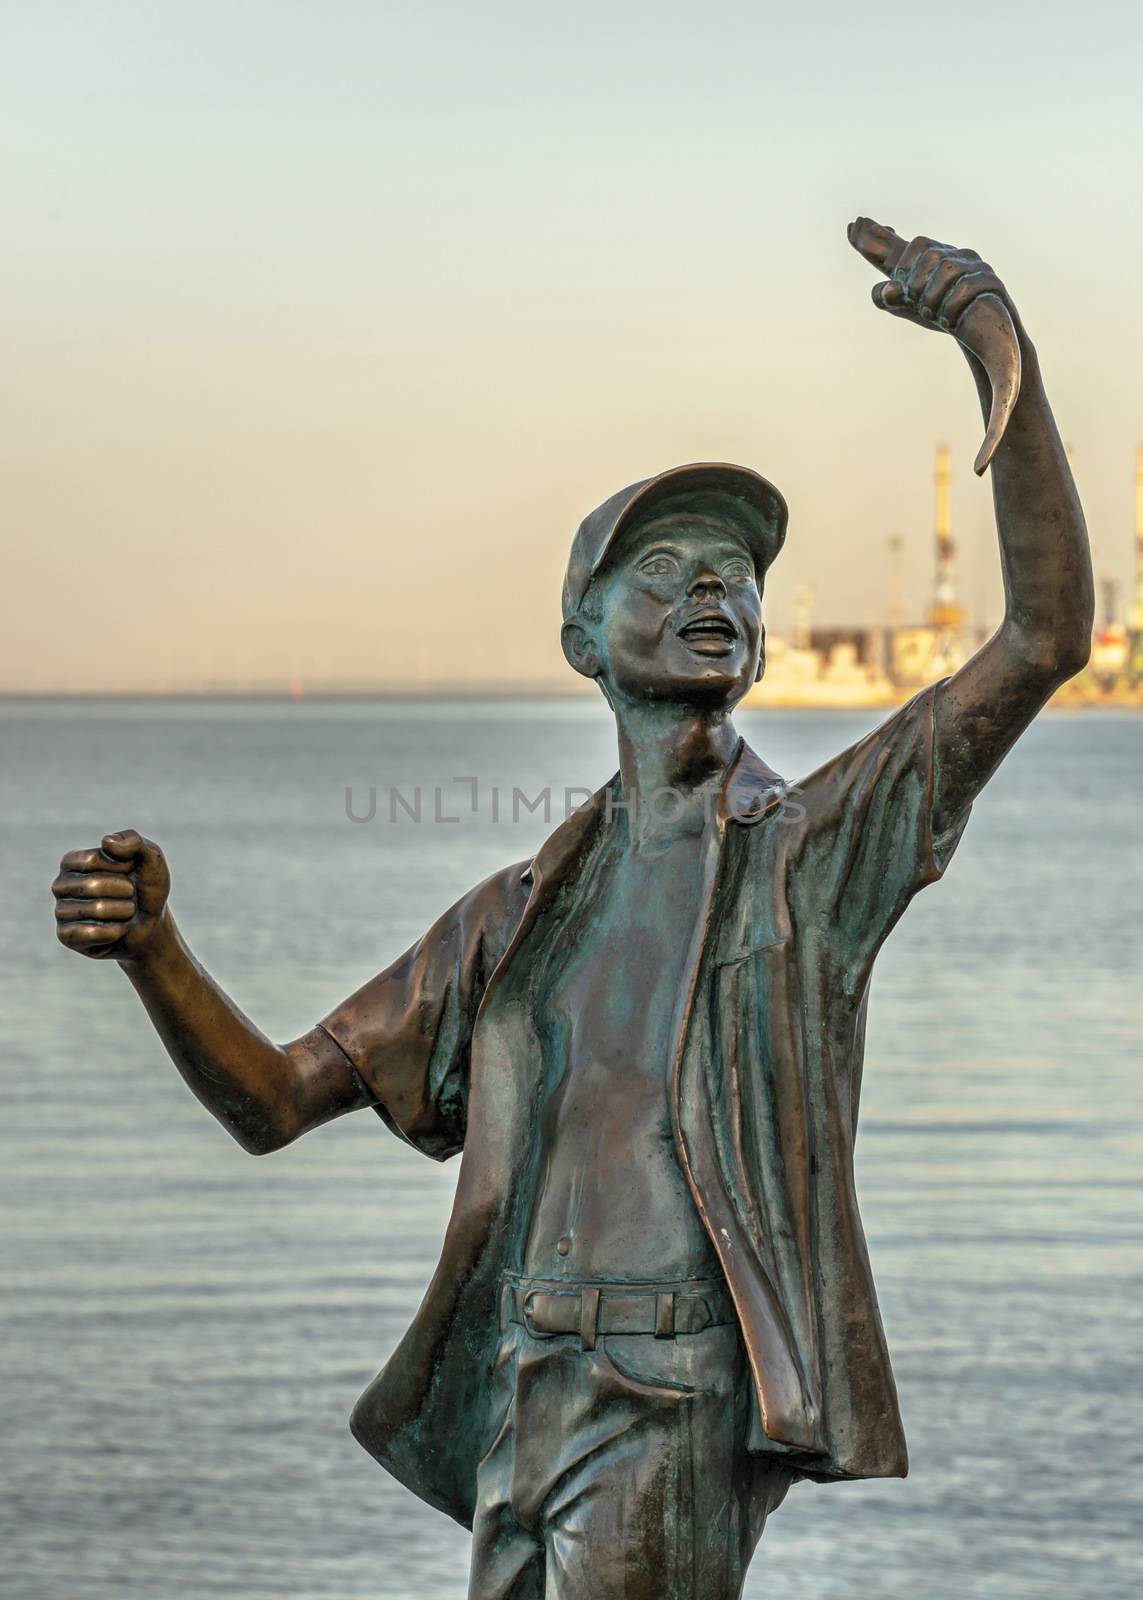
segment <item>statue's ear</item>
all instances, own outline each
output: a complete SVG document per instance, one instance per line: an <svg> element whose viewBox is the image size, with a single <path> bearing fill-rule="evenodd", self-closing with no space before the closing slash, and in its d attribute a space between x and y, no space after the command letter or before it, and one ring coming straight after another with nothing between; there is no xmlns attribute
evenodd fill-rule
<svg viewBox="0 0 1143 1600"><path fill-rule="evenodd" d="M759 648L759 657L755 680L756 683L761 680L765 671L766 663L766 644L765 625L760 625Z"/></svg>
<svg viewBox="0 0 1143 1600"><path fill-rule="evenodd" d="M577 672L590 679L598 679L602 665L599 651L591 631L580 621L572 619L563 624L561 632L561 642L564 654L570 666Z"/></svg>

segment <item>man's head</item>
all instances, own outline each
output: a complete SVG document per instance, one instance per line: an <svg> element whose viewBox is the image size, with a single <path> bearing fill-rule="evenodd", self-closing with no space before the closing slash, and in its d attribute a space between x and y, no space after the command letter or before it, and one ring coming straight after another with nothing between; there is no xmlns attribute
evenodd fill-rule
<svg viewBox="0 0 1143 1600"><path fill-rule="evenodd" d="M706 466L680 469L621 492L588 518L577 533L565 583L563 645L569 663L582 674L597 679L611 703L669 701L729 709L761 675L764 660L761 597L766 569L781 545L785 530L785 503L769 483L743 468Z"/></svg>

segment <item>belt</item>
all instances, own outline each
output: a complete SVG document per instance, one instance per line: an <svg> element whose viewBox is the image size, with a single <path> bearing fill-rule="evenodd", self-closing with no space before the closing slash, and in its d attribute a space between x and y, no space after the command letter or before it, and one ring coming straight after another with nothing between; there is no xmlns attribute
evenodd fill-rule
<svg viewBox="0 0 1143 1600"><path fill-rule="evenodd" d="M575 1283L508 1277L501 1284L500 1321L502 1330L510 1323L522 1324L533 1338L579 1335L583 1349L594 1349L598 1335L649 1334L661 1339L700 1332L709 1327L733 1323L737 1317L726 1285L718 1280L689 1280L676 1284Z"/></svg>

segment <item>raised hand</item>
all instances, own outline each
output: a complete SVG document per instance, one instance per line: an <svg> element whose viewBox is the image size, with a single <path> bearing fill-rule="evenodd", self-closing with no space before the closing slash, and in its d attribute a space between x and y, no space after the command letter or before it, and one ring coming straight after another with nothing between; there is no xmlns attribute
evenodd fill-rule
<svg viewBox="0 0 1143 1600"><path fill-rule="evenodd" d="M1020 391L1022 368L1018 318L1002 281L975 251L949 246L922 235L907 242L892 230L867 218L859 218L847 228L849 243L890 280L874 286L873 299L879 308L933 330L950 332L983 366L993 392L986 434L973 467L978 474L985 472L1003 436Z"/></svg>
<svg viewBox="0 0 1143 1600"><path fill-rule="evenodd" d="M104 836L100 848L71 850L62 857L59 875L53 883L57 936L66 947L94 959L136 960L145 951L161 922L170 890L170 874L161 848L131 829Z"/></svg>

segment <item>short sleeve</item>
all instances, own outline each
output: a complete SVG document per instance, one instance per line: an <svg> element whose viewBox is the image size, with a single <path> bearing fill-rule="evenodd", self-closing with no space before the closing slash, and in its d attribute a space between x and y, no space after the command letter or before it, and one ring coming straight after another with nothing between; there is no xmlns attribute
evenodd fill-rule
<svg viewBox="0 0 1143 1600"><path fill-rule="evenodd" d="M528 895L526 864L518 864L485 881L446 912L414 946L335 1009L319 1024L343 1052L373 1099L375 1110L398 1135L427 1155L442 1161L463 1148L466 1123L471 1033L486 983L509 942Z"/></svg>
<svg viewBox="0 0 1143 1600"><path fill-rule="evenodd" d="M955 850L969 816L969 806L936 836L933 830L933 806L936 783L935 701L939 683L924 690L865 738L819 769L792 793L805 815L799 878L848 977L860 987L879 947L916 892L942 875Z"/></svg>

